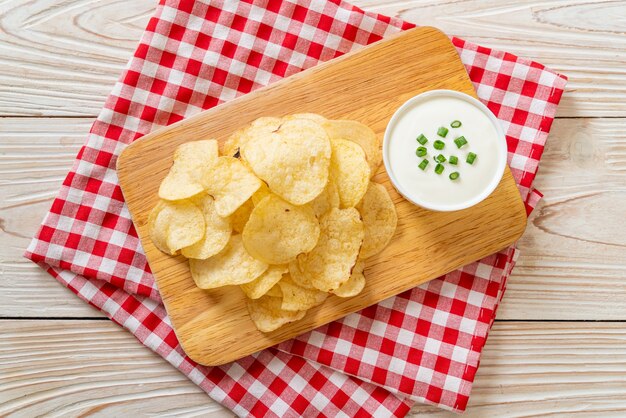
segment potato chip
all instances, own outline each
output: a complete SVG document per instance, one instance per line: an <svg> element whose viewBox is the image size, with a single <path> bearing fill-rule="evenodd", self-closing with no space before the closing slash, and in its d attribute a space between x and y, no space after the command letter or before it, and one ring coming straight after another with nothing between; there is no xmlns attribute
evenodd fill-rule
<svg viewBox="0 0 626 418"><path fill-rule="evenodd" d="M245 227L242 235L245 248L252 256L269 264L285 264L294 259L298 254L309 251L316 245L320 232L319 224L311 207L307 205L303 206L295 206L285 201L276 195L270 194L255 206Z"/></svg>
<svg viewBox="0 0 626 418"><path fill-rule="evenodd" d="M204 260L190 259L189 264L192 276L197 286L203 289L209 289L229 285L239 285L250 282L263 274L267 270L268 265L254 258L247 253L243 245L241 235L233 235L224 249L216 255L208 259Z"/></svg>
<svg viewBox="0 0 626 418"><path fill-rule="evenodd" d="M331 151L330 142L325 130L318 123L305 119L285 120L276 131L268 133L264 132L260 134L250 131L248 141L241 147L241 157L255 173L259 177L268 185L271 191L291 203L301 205L311 201L322 192L327 182L329 170Z"/></svg>
<svg viewBox="0 0 626 418"><path fill-rule="evenodd" d="M249 218L250 214L254 207L252 199L249 199L243 204L231 215L230 219L233 231L237 233L241 234Z"/></svg>
<svg viewBox="0 0 626 418"><path fill-rule="evenodd" d="M239 157L239 150L242 143L245 142L245 133L248 126L239 129L230 135L227 139L222 146L222 150L221 154L224 156Z"/></svg>
<svg viewBox="0 0 626 418"><path fill-rule="evenodd" d="M150 235L155 246L161 251L168 254L173 255L180 249L194 244L203 238L205 230L205 222L201 211L197 206L190 202L185 200L171 202L162 200L155 207L149 216L149 225Z"/></svg>
<svg viewBox="0 0 626 418"><path fill-rule="evenodd" d="M301 254L296 257L296 259L291 261L288 265L289 272L290 276L295 283L300 286L307 289L316 289L312 283L311 277L304 270L304 266L306 263L307 254Z"/></svg>
<svg viewBox="0 0 626 418"><path fill-rule="evenodd" d="M174 153L173 164L169 172L162 182L158 193L160 198L168 200L178 200L188 198L197 194L203 191L202 176L216 164L218 157L218 146L216 140L204 140L185 143L179 146Z"/></svg>
<svg viewBox="0 0 626 418"><path fill-rule="evenodd" d="M182 248L181 252L186 258L204 259L208 258L220 252L226 245L229 241L232 229L229 219L219 216L216 211L214 199L205 192L191 199L192 203L199 207L202 212L205 223L205 233L201 240L190 246Z"/></svg>
<svg viewBox="0 0 626 418"><path fill-rule="evenodd" d="M176 252L171 252L167 245L167 235L169 226L165 221L165 217L162 217L157 225L157 217L166 206L166 202L161 200L157 204L151 211L148 218L148 225L151 241L158 250L164 253L172 255L176 255Z"/></svg>
<svg viewBox="0 0 626 418"><path fill-rule="evenodd" d="M261 186L252 196L252 201L254 205L259 205L257 204L272 192L270 190L264 182L261 182Z"/></svg>
<svg viewBox="0 0 626 418"><path fill-rule="evenodd" d="M223 217L229 216L255 193L261 185L261 181L247 168L237 158L221 156L213 167L203 178L203 183L206 190L215 200L215 208L218 214Z"/></svg>
<svg viewBox="0 0 626 418"><path fill-rule="evenodd" d="M280 281L284 273L287 273L288 269L286 265L270 265L268 269L260 276L254 280L240 286L248 298L257 299L264 295ZM280 292L277 296L281 296Z"/></svg>
<svg viewBox="0 0 626 418"><path fill-rule="evenodd" d="M228 156L236 157L244 143L248 140L250 131L256 134L260 134L276 130L282 122L282 119L274 117L262 117L257 119L247 126L234 132L225 142L222 150L222 154Z"/></svg>
<svg viewBox="0 0 626 418"><path fill-rule="evenodd" d="M335 139L331 141L332 147L332 154L330 170L330 179L336 184L342 208L354 207L361 199L365 193L368 187L370 170L365 159L365 155L361 147L353 142L341 139Z"/></svg>
<svg viewBox="0 0 626 418"><path fill-rule="evenodd" d="M334 208L320 219L320 236L316 246L309 253L299 256L296 263L290 263L289 268L295 282L304 287L310 284L317 289L328 292L338 288L349 279L353 267L357 259L364 235L364 228L357 210L353 208L341 209Z"/></svg>
<svg viewBox="0 0 626 418"><path fill-rule="evenodd" d="M306 313L305 311L288 311L281 309L282 298L278 297L264 296L258 299L247 299L247 306L250 317L259 331L267 333L275 330L288 323L302 319Z"/></svg>
<svg viewBox="0 0 626 418"><path fill-rule="evenodd" d="M282 298L282 291L279 285L277 284L274 285L274 286L269 289L266 293L267 296L279 297Z"/></svg>
<svg viewBox="0 0 626 418"><path fill-rule="evenodd" d="M339 194L336 186L334 181L329 178L328 182L323 192L314 199L310 204L314 211L315 215L319 218L333 208L338 208L340 205Z"/></svg>
<svg viewBox="0 0 626 418"><path fill-rule="evenodd" d="M296 284L289 275L286 275L277 283L282 293L282 302L281 307L283 310L294 311L304 311L321 304L325 301L328 296L328 293L313 289L307 289Z"/></svg>
<svg viewBox="0 0 626 418"><path fill-rule="evenodd" d="M361 201L357 206L362 218L365 230L365 234L361 250L359 257L365 259L381 252L389 243L395 232L397 224L397 216L395 206L384 186L376 183L370 182L366 193Z"/></svg>
<svg viewBox="0 0 626 418"><path fill-rule="evenodd" d="M365 277L363 273L363 270L365 266L365 262L359 258L353 268L349 279L336 289L332 292L336 295L343 298L351 297L355 296L360 293L363 289L365 285Z"/></svg>
<svg viewBox="0 0 626 418"><path fill-rule="evenodd" d="M295 114L289 115L283 118L284 120L303 119L311 120L318 123L322 124L322 123L327 121L327 119L321 115L313 113L297 113L299 114Z"/></svg>
<svg viewBox="0 0 626 418"><path fill-rule="evenodd" d="M375 132L367 126L359 122L350 120L328 120L322 124L331 139L344 139L356 143L362 148L365 153L368 164L370 168L370 175L374 177L382 161L381 142Z"/></svg>

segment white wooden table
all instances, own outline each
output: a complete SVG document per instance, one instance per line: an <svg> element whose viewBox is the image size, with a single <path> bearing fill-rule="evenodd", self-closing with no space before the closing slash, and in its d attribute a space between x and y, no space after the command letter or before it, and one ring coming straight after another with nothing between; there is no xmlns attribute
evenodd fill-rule
<svg viewBox="0 0 626 418"><path fill-rule="evenodd" d="M626 416L626 1L561 0L511 1L357 0L359 6L426 25L432 25L475 42L534 58L571 77L541 165L537 185L546 197L535 212L519 245L522 252L486 347L466 415L475 417L547 415ZM161 359L20 256L38 226L113 83L122 70L156 4L155 0L7 0L0 3L0 416L123 416L232 416ZM420 404L411 413L438 416L452 415Z"/></svg>

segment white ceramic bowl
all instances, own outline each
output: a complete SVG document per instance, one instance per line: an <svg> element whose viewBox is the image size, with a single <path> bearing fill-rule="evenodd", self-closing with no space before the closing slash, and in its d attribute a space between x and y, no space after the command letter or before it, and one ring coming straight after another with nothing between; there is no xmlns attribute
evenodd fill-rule
<svg viewBox="0 0 626 418"><path fill-rule="evenodd" d="M437 211L453 211L465 209L475 205L487 198L495 189L501 180L507 161L507 146L504 132L500 124L492 112L478 100L471 96L454 90L432 90L413 97L403 104L393 115L386 129L383 142L383 158L385 167L392 183L398 192L410 202L427 209ZM441 97L448 97L460 99L472 105L483 113L491 122L496 131L498 148L495 161L491 161L496 167L491 171L492 175L487 185L478 192L467 199L454 204L441 204L427 200L403 188L394 174L394 170L389 157L390 137L397 122L407 111L417 105L429 100Z"/></svg>

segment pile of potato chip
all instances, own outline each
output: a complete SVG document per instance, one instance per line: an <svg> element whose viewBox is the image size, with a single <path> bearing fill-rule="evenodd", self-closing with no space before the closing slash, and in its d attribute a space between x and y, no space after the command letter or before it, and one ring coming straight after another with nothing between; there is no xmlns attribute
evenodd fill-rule
<svg viewBox="0 0 626 418"><path fill-rule="evenodd" d="M234 133L225 143L220 156L216 140L204 140L185 143L176 150L172 167L158 189L160 200L151 213L148 221L152 241L159 250L170 255L181 254L188 259L192 276L198 288L207 289L237 284L245 294L250 317L261 332L269 332L303 317L307 310L323 303L330 293L343 298L358 295L365 286L364 270L367 258L379 253L389 243L396 229L397 217L393 202L383 186L370 181L381 163L380 141L372 130L359 122L348 120L328 120L318 114L297 114L282 118L262 117Z"/></svg>

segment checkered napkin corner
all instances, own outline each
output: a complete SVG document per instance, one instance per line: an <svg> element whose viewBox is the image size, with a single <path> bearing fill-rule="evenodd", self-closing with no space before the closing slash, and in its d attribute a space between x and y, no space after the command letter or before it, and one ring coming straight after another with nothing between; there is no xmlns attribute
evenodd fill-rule
<svg viewBox="0 0 626 418"><path fill-rule="evenodd" d="M76 294L134 334L142 342L170 362L216 400L241 415L404 415L416 399L459 411L465 408L481 351L514 260L511 248L287 343L222 367L209 368L196 365L184 355L169 322L117 183L115 161L124 146L159 126L167 125L245 93L414 25L366 12L343 2L319 0L285 1L268 0L263 2L195 1L161 2L124 74L116 84L51 209L26 254ZM509 147L509 161L529 211L539 198L531 186L565 80L540 65L453 38L455 44L481 99L493 110L504 125Z"/></svg>
<svg viewBox="0 0 626 418"><path fill-rule="evenodd" d="M567 77L557 73L536 62L521 58L512 54L487 48L453 37L452 40L473 83L479 98L494 114L500 122L505 132L508 146L508 162L529 213L542 195L531 187L532 186L551 126L567 82Z"/></svg>

